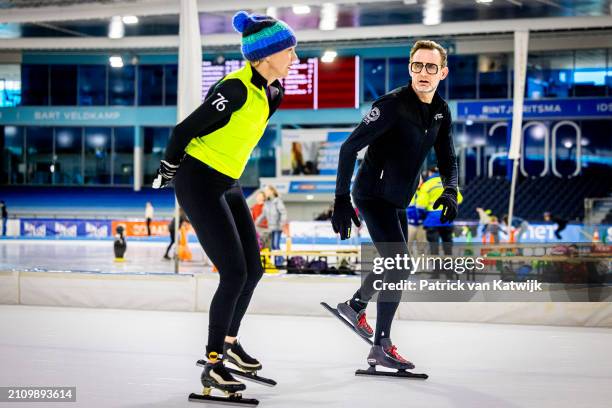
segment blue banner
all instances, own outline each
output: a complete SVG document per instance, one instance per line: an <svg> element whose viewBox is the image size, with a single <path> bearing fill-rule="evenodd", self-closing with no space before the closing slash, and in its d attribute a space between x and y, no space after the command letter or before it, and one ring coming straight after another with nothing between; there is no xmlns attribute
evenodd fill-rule
<svg viewBox="0 0 612 408"><path fill-rule="evenodd" d="M556 118L585 118L594 117L599 118L612 117L612 98L596 98L591 99L566 99L544 100L525 100L523 115L525 119ZM457 119L464 120L468 119L475 120L485 120L492 119L507 120L512 118L513 108L513 100L493 100L491 101L481 101L457 102Z"/></svg>
<svg viewBox="0 0 612 408"><path fill-rule="evenodd" d="M70 219L27 219L21 219L21 235L31 237L76 237L105 238L111 236L111 221L107 220L92 220Z"/></svg>
<svg viewBox="0 0 612 408"><path fill-rule="evenodd" d="M335 193L336 181L290 181L289 192L290 193L315 194L320 193Z"/></svg>

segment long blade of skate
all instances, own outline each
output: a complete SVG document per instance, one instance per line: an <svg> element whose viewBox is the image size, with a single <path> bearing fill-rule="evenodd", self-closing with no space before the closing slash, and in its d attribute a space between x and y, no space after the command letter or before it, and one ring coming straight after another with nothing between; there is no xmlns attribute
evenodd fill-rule
<svg viewBox="0 0 612 408"><path fill-rule="evenodd" d="M365 370L361 369L356 370L355 375L358 376L381 376L401 378L428 379L428 375L420 373L414 373L403 370L399 370L394 372L384 371L378 371L373 366Z"/></svg>
<svg viewBox="0 0 612 408"><path fill-rule="evenodd" d="M256 399L245 398L233 396L222 397L192 393L189 396L188 400L192 402L212 403L225 405L240 406L257 406L260 402Z"/></svg>
<svg viewBox="0 0 612 408"><path fill-rule="evenodd" d="M225 368L232 374L236 376L244 379L250 381L263 385L271 387L277 385L277 381L264 377L262 377L254 373L245 372L234 368L228 367Z"/></svg>
<svg viewBox="0 0 612 408"><path fill-rule="evenodd" d="M370 345L374 345L373 344L372 340L368 338L363 336L354 328L352 324L345 319L337 310L329 305L325 302L320 302L321 305L328 311L333 315L340 320L350 329L355 333L362 339L367 343Z"/></svg>

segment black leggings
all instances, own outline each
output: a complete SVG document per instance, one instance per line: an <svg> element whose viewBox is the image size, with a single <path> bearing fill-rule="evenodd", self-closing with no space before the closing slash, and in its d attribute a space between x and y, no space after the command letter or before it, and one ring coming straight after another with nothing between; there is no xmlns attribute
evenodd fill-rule
<svg viewBox="0 0 612 408"><path fill-rule="evenodd" d="M237 181L213 169L191 156L187 156L178 170L175 181L175 189L177 198L189 219L205 252L219 271L220 282L211 302L209 313L209 327L207 353L214 351L221 355L225 336L237 336L240 324L248 306L255 288L263 273L256 233L250 211Z"/></svg>
<svg viewBox="0 0 612 408"><path fill-rule="evenodd" d="M364 219L373 242L379 255L383 257L394 257L398 254L403 257L405 255L410 256L407 246L406 239L402 229L402 222L397 208L391 204L379 199L354 198L354 202ZM377 317L374 344L379 345L382 338L389 338L394 315L401 299L402 291L380 291L377 303ZM377 292L374 288L374 280L381 280L381 276L370 272L363 280L360 288L353 297L365 302L370 300ZM382 278L384 283L398 282L408 278L410 273L409 269L386 271Z"/></svg>

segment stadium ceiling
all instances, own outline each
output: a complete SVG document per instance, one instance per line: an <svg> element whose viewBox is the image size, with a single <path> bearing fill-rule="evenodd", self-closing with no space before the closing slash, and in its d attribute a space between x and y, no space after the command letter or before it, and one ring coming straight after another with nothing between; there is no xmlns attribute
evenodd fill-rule
<svg viewBox="0 0 612 408"><path fill-rule="evenodd" d="M401 38L502 34L525 29L535 32L612 28L611 1L581 0L494 0L485 4L472 0L298 0L310 6L310 12L302 14L296 13L292 6L299 1L226 0L220 1L198 0L203 47L208 48L232 47L239 43L239 37L231 28L231 17L238 10L243 9L263 13L272 11L296 29L301 44L354 41L388 41ZM53 49L171 49L178 47L178 0L0 0L0 50ZM125 37L118 39L108 39L108 28L111 17L133 15L139 18L139 24L125 26ZM325 9L329 12L330 8L335 12L334 30L321 30L320 25ZM433 10L439 20L427 22L426 17Z"/></svg>

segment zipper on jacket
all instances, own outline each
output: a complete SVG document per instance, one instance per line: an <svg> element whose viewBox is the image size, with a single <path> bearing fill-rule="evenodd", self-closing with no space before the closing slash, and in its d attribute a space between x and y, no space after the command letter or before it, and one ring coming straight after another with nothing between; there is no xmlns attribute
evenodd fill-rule
<svg viewBox="0 0 612 408"><path fill-rule="evenodd" d="M384 170L385 169L381 170L381 173L379 179L382 179L384 174Z"/></svg>

